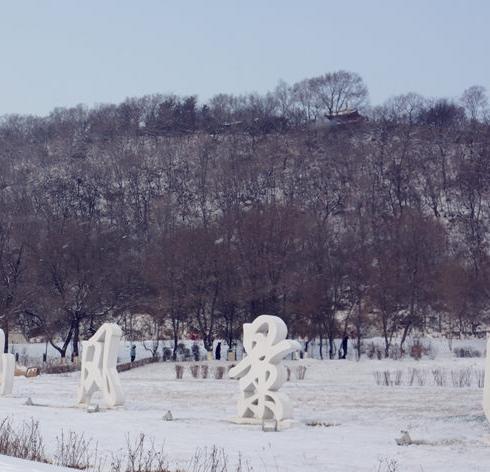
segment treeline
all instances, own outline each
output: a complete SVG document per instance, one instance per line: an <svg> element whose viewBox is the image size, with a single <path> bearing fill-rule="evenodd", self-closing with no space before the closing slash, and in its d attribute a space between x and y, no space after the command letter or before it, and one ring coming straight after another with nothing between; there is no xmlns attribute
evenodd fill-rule
<svg viewBox="0 0 490 472"><path fill-rule="evenodd" d="M341 71L289 85L282 83L271 94L240 97L220 95L201 106L195 97L154 96L91 108L58 109L46 117L6 116L0 122L0 323L7 334L15 330L50 341L63 357L71 344L76 356L80 338L91 335L104 320L117 320L130 334L139 329L156 338L173 338L175 345L183 333L199 335L208 351L217 335L231 344L240 336L242 323L262 314L276 314L286 319L292 335L326 341L325 356L334 356L334 337L354 331L359 347L363 336L377 334L384 336L387 356L394 336L402 335L402 346L411 330L435 330L448 335L477 334L487 323L490 305L489 219L490 215L490 129L487 100L483 87L471 87L458 100L428 99L412 94L396 97L377 108L368 108L366 87L359 75ZM364 119L336 120L358 109Z"/></svg>

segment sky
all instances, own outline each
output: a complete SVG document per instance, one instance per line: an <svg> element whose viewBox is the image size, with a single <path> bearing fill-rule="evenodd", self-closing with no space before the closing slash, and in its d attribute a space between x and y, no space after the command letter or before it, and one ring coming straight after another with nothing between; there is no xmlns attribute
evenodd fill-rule
<svg viewBox="0 0 490 472"><path fill-rule="evenodd" d="M341 69L358 72L369 87L371 104L378 105L391 96L412 91L430 97L459 97L468 86L479 84L490 90L490 0L142 0L0 0L0 115L12 113L46 115L55 107L67 107L79 104L118 103L129 97L155 93L196 94L202 102L219 93L263 93L273 89L281 78L289 83Z"/></svg>

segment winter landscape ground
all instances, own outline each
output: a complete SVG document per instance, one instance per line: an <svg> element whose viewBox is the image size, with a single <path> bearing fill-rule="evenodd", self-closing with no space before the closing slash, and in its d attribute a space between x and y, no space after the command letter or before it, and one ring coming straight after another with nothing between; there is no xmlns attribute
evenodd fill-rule
<svg viewBox="0 0 490 472"><path fill-rule="evenodd" d="M86 439L92 439L91 448L97 444L99 457L122 454L129 436L134 441L141 432L163 445L171 469L192 470L191 459L199 449L223 448L228 457L228 464L234 466L241 456L244 470L273 472L312 471L429 471L433 472L462 471L488 471L490 466L490 428L482 410L482 389L473 381L470 387L454 387L450 372L461 372L470 367L475 372L482 370L484 362L482 358L457 359L440 349L435 359L411 360L304 360L287 362L292 371L291 381L285 384L284 390L294 402L296 424L287 430L275 433L263 432L260 427L233 424L229 420L235 413L235 402L238 392L237 382L229 379L193 379L187 364L183 380L176 380L174 363L157 363L120 374L126 397L126 406L111 411L107 410L92 414L74 406L79 374L46 375L33 379L16 379L13 395L0 401L0 418L9 417L17 424L33 419L39 422L48 455L54 455L61 431L83 433ZM6 458L1 456L0 467L1 472L53 472L64 469ZM401 385L386 386L377 384L375 374L390 371L394 379L397 371L402 374ZM439 369L447 375L445 386L435 386L432 372ZM399 446L395 441L404 429L416 444ZM423 385L408 384L412 369L422 372ZM298 380L294 374L296 365L307 365L305 380ZM168 409L175 416L173 421L161 420ZM29 396L37 406L24 405Z"/></svg>

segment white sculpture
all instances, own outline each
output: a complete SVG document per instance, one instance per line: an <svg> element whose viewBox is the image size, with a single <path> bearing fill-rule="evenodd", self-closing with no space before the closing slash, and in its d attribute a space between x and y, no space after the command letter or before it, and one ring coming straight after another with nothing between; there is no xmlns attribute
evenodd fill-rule
<svg viewBox="0 0 490 472"><path fill-rule="evenodd" d="M278 391L287 378L286 368L281 364L282 359L288 354L300 349L299 342L291 340L286 340L287 328L283 320L277 316L262 315L255 319L253 323L244 324L244 334L243 343L247 356L235 367L230 370L230 377L239 379L241 394L238 404L239 422L260 423L268 419L274 419L278 422L292 418L292 406L288 398Z"/></svg>
<svg viewBox="0 0 490 472"><path fill-rule="evenodd" d="M7 395L12 393L13 388L13 384L15 372L15 356L12 354L2 352L0 356L0 395L2 396ZM3 351L5 344L5 336L4 331L0 328L0 347Z"/></svg>
<svg viewBox="0 0 490 472"><path fill-rule="evenodd" d="M98 330L89 340L82 343L81 379L78 394L78 403L83 404L89 404L91 397L96 391L101 391L106 403L110 407L120 405L124 403L124 399L117 370L117 359L122 330L118 325L110 323L105 323Z"/></svg>
<svg viewBox="0 0 490 472"><path fill-rule="evenodd" d="M490 335L487 341L487 352L485 368L484 391L483 399L483 403L484 411L489 422L490 420Z"/></svg>

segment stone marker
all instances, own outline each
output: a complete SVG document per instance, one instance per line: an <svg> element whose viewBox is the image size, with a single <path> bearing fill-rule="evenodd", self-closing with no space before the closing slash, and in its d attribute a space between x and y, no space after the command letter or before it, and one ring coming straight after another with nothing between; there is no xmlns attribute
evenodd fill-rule
<svg viewBox="0 0 490 472"><path fill-rule="evenodd" d="M96 405L89 405L87 408L87 413L96 413L100 412L99 404L94 404Z"/></svg>

